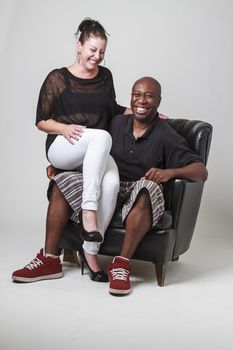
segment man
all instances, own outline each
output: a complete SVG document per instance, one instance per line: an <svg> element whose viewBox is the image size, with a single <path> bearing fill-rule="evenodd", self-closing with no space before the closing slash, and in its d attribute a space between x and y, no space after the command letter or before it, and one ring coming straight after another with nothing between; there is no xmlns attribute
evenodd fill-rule
<svg viewBox="0 0 233 350"><path fill-rule="evenodd" d="M159 82L150 77L143 77L135 82L132 89L131 100L131 107L133 114L129 116L118 116L113 119L110 127L113 143L111 153L117 164L121 181L118 199L122 206L122 217L125 228L124 240L120 256L114 257L108 268L108 272L110 283L109 292L114 295L128 294L131 290L130 279L130 261L138 245L149 229L157 223L164 211L164 204L162 184L173 178L185 178L193 181L206 180L208 174L205 166L200 159L188 146L182 137L177 134L167 123L160 118L157 110L161 100L161 88ZM48 251L52 252L51 257L48 253L46 259L39 256L38 260L34 260L24 268L35 270L42 259L42 264L39 268L46 271L46 265L56 265L54 271L50 268L51 273L50 278L62 277L62 269L60 264L58 244L60 236L67 221L70 216L70 195L76 193L78 198L81 193L75 190L79 173L64 173L55 177L57 185L53 186L47 217L47 227L46 246ZM12 276L15 281L20 274L17 270ZM49 169L50 178L54 173ZM44 279L40 275L37 279ZM64 187L69 190L64 192ZM33 281L30 276L29 281Z"/></svg>
<svg viewBox="0 0 233 350"><path fill-rule="evenodd" d="M205 166L197 155L191 151L186 142L169 125L159 118L157 110L161 100L161 88L159 83L151 77L145 77L136 81L132 89L131 100L131 107L133 115L125 117L118 116L114 118L110 130L113 142L111 153L117 164L119 170L121 182L119 196L119 200L131 196L124 203L122 213L125 230L123 246L119 257L115 257L109 267L110 293L115 294L128 294L131 290L129 275L130 271L130 261L138 245L149 229L157 223L164 210L164 203L161 184L166 182L173 178L185 178L193 181L206 180L208 174Z"/></svg>

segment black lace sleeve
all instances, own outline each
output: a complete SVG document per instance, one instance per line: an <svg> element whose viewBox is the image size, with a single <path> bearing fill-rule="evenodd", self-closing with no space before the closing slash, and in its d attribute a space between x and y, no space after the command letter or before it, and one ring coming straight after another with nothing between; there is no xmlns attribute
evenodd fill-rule
<svg viewBox="0 0 233 350"><path fill-rule="evenodd" d="M48 74L48 75L44 81L40 90L36 114L36 125L39 121L43 120L47 120L53 118L53 113L54 101L56 93L56 87L57 83L56 70L55 70Z"/></svg>

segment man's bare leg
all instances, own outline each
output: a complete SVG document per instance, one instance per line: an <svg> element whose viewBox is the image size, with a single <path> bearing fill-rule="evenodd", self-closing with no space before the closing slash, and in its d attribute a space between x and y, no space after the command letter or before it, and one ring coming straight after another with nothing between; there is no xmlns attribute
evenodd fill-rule
<svg viewBox="0 0 233 350"><path fill-rule="evenodd" d="M109 290L110 294L117 295L126 295L131 292L130 273L130 261L138 245L141 241L152 225L152 218L151 203L149 194L147 190L141 190L134 205L132 209L128 215L125 221L126 229L124 237L123 246L119 257L117 255L109 265L109 275L110 283Z"/></svg>
<svg viewBox="0 0 233 350"><path fill-rule="evenodd" d="M60 191L55 182L52 187L52 191L50 201L48 207L46 222L46 226L45 249L45 253L56 255L60 255L59 243L62 233L69 219L71 214L71 210L69 205L63 195Z"/></svg>
<svg viewBox="0 0 233 350"><path fill-rule="evenodd" d="M46 227L45 251L47 254L58 255L60 254L59 243L62 233L70 217L71 213L71 209L68 203L56 184L53 184L52 192L47 212ZM99 271L100 267L98 262L97 255L90 255L85 252L86 259L90 268L94 271Z"/></svg>
<svg viewBox="0 0 233 350"><path fill-rule="evenodd" d="M152 216L151 203L149 194L147 190L141 190L139 194L136 202L134 206L128 215L125 221L126 227L126 232L125 232L123 245L120 256L131 259L138 245L141 241L147 232L148 232L152 225Z"/></svg>

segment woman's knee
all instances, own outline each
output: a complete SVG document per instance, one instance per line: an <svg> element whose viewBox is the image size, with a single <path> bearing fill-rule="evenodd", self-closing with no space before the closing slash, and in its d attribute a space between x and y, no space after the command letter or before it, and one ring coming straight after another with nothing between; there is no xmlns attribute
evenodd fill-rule
<svg viewBox="0 0 233 350"><path fill-rule="evenodd" d="M90 133L94 136L92 138L94 142L103 144L106 147L110 149L112 145L112 138L110 134L105 130L99 129L89 129Z"/></svg>
<svg viewBox="0 0 233 350"><path fill-rule="evenodd" d="M109 147L109 152L112 146L112 138L110 134L106 131L104 130L100 130L101 132L101 142L103 142L108 149Z"/></svg>
<svg viewBox="0 0 233 350"><path fill-rule="evenodd" d="M101 129L96 129L97 135L100 137L105 139L106 140L110 140L112 139L110 133L108 131Z"/></svg>

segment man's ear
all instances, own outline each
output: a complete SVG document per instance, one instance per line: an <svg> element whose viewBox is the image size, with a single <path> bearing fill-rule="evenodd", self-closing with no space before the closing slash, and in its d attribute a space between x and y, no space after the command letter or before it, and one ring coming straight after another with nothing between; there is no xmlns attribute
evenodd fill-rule
<svg viewBox="0 0 233 350"><path fill-rule="evenodd" d="M161 95L158 99L158 108L161 102L162 98Z"/></svg>

